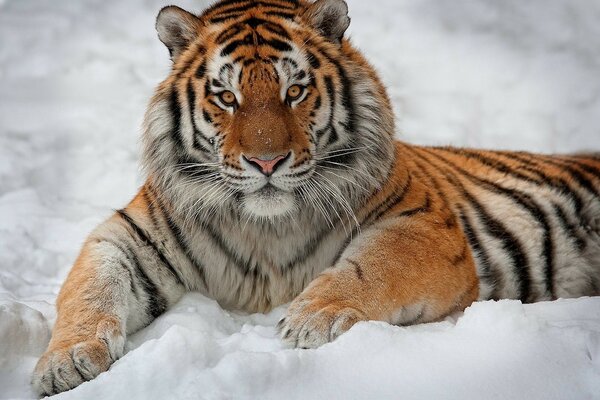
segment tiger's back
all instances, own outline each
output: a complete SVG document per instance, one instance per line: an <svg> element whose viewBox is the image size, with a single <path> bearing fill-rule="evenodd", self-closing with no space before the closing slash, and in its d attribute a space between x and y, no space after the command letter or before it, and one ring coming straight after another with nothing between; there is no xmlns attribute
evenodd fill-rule
<svg viewBox="0 0 600 400"><path fill-rule="evenodd" d="M407 148L413 173L425 182L445 206L451 209L463 228L476 263L480 286L480 299L517 299L527 302L600 294L600 162L597 156L552 156L515 152L498 152L451 148L423 148L412 146Z"/></svg>

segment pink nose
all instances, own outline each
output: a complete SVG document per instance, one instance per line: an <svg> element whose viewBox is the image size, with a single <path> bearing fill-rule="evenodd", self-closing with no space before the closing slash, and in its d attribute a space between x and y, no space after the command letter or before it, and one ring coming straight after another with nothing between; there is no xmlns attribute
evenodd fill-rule
<svg viewBox="0 0 600 400"><path fill-rule="evenodd" d="M289 154L284 156L282 155L276 157L272 159L265 160L260 158L255 157L249 158L244 157L246 160L248 162L261 171L265 176L271 176L284 162L287 158L288 160Z"/></svg>

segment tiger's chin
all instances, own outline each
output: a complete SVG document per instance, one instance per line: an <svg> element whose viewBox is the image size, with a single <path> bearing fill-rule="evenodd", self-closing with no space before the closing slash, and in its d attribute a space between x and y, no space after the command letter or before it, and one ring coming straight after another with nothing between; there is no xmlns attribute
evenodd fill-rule
<svg viewBox="0 0 600 400"><path fill-rule="evenodd" d="M293 194L279 189L273 186L269 185L257 191L245 195L244 200L244 208L246 212L258 218L273 218L293 214L297 209L296 201Z"/></svg>

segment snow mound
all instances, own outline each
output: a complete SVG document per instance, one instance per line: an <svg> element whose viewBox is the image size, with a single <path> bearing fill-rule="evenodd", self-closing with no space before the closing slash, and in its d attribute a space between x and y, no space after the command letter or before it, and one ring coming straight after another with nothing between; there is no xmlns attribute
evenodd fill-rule
<svg viewBox="0 0 600 400"><path fill-rule="evenodd" d="M8 398L29 392L28 388L32 367L45 349L50 338L50 330L44 316L38 311L18 302L8 300L4 300L0 297L0 398Z"/></svg>
<svg viewBox="0 0 600 400"><path fill-rule="evenodd" d="M142 399L191 398L214 399L434 399L593 399L600 395L600 298L588 298L527 305L514 301L476 303L462 314L438 323L407 327L396 327L376 322L360 323L336 341L316 350L294 350L283 347L274 326L285 310L283 306L267 315L242 315L223 311L214 301L193 293L188 295L174 308L127 341L127 354L115 363L109 371L71 391L58 395L56 399L121 398ZM13 324L2 324L19 327L8 333L14 361L25 356L27 368L36 361L28 355L39 354L40 347L49 337L39 314L15 302L9 309ZM28 393L28 388L22 377L23 368L17 368L18 385L11 381L15 393ZM33 342L37 347L30 349L26 342Z"/></svg>

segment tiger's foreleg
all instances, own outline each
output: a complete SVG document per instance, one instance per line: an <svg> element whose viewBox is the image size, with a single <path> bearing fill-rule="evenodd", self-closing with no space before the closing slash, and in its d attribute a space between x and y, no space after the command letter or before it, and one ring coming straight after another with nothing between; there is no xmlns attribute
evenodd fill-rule
<svg viewBox="0 0 600 400"><path fill-rule="evenodd" d="M473 259L463 233L457 223L439 223L440 218L433 214L422 216L418 213L410 216L406 214L380 222L355 239L345 251L337 264L320 275L294 300L279 325L283 339L297 347L314 348L333 340L360 321L374 320L403 325L435 321L455 311L464 309L477 299L479 288Z"/></svg>
<svg viewBox="0 0 600 400"><path fill-rule="evenodd" d="M144 235L143 229L124 211L116 215L97 229L87 241L59 294L57 301L57 318L47 351L40 359L34 371L32 383L40 395L51 395L71 389L107 370L123 354L126 334L133 332L146 325L163 312L184 293L183 285L154 253L155 249Z"/></svg>

